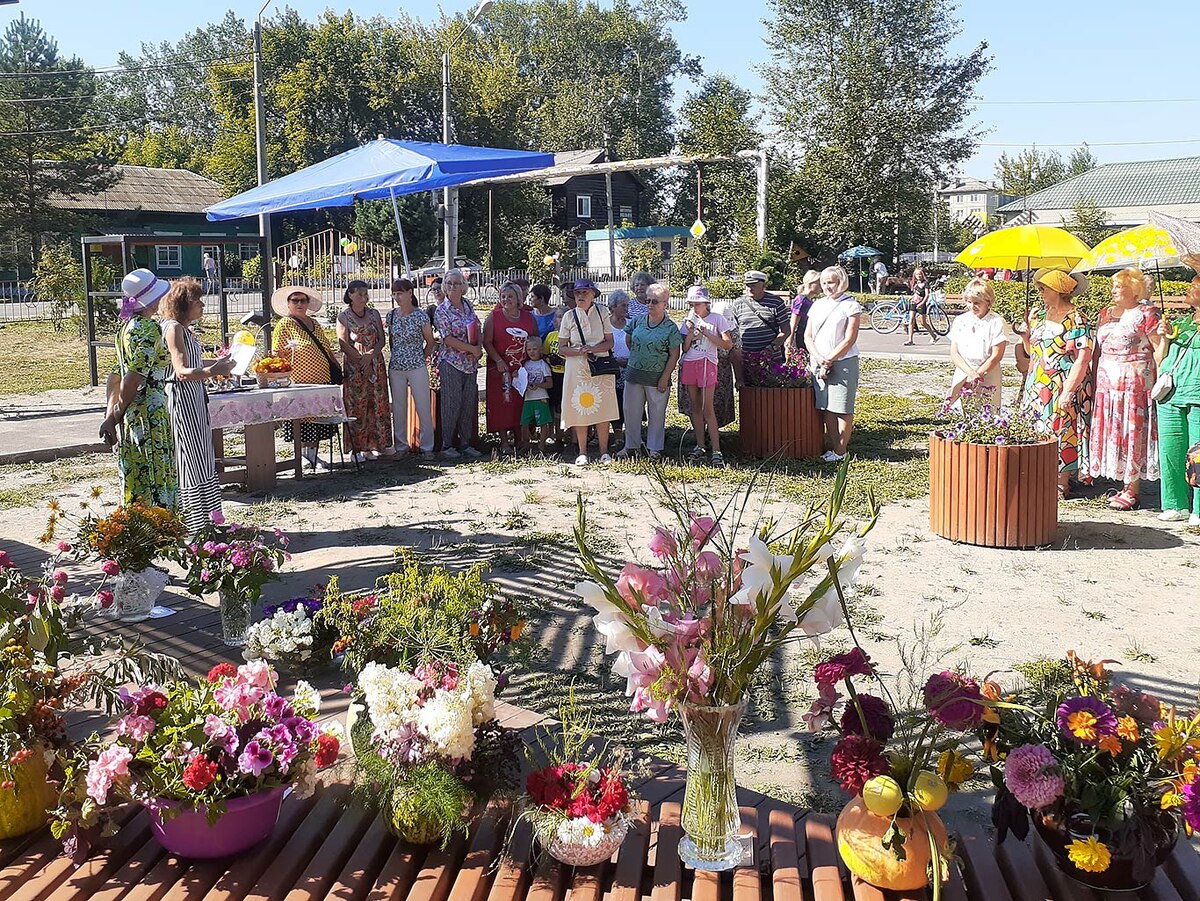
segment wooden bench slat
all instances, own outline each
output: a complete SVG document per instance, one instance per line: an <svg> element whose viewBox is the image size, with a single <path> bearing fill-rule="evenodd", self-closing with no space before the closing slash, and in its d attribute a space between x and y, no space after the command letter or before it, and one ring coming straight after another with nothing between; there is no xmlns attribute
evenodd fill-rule
<svg viewBox="0 0 1200 901"><path fill-rule="evenodd" d="M885 895L883 891L861 880L858 876L852 875L850 878L850 884L853 897L856 901L885 901Z"/></svg>
<svg viewBox="0 0 1200 901"><path fill-rule="evenodd" d="M796 819L794 814L784 809L775 808L768 812L768 859L771 867L772 893L774 901L803 901L802 876L800 872L796 838Z"/></svg>
<svg viewBox="0 0 1200 901"><path fill-rule="evenodd" d="M742 834L748 834L751 838L751 845L755 858L750 865L736 867L733 872L733 901L759 901L763 898L762 883L760 868L761 858L758 851L760 830L759 829L759 811L753 806L745 806L740 808L742 824Z"/></svg>
<svg viewBox="0 0 1200 901"><path fill-rule="evenodd" d="M350 786L340 782L320 793L320 798L299 829L292 833L266 869L254 882L252 889L245 896L248 901L276 901L286 895L332 831L344 812Z"/></svg>
<svg viewBox="0 0 1200 901"><path fill-rule="evenodd" d="M653 867L653 879L650 897L651 901L680 901L682 888L682 862L679 857L678 846L683 833L680 825L681 805L675 801L667 801L662 804L652 828L651 843L653 857L647 859Z"/></svg>
<svg viewBox="0 0 1200 901"><path fill-rule="evenodd" d="M1066 899L1066 901L1099 901L1096 892L1069 879L1058 866L1050 851L1043 842L1034 837L1032 841L1032 853L1040 872L1056 898Z"/></svg>
<svg viewBox="0 0 1200 901"><path fill-rule="evenodd" d="M526 896L527 901L562 901L566 892L568 866L546 855L542 855L538 863Z"/></svg>
<svg viewBox="0 0 1200 901"><path fill-rule="evenodd" d="M571 901L602 901L604 893L604 873L611 864L604 863L593 866L573 868L570 891Z"/></svg>
<svg viewBox="0 0 1200 901"><path fill-rule="evenodd" d="M359 804L352 804L343 811L342 817L330 828L327 836L286 897L286 901L319 901L327 896L331 887L362 837L373 820L372 812Z"/></svg>
<svg viewBox="0 0 1200 901"><path fill-rule="evenodd" d="M402 895L383 895L378 897L386 899L406 898L410 901L447 901L455 876L466 851L466 839L461 833L456 833L447 847L443 849L435 845L429 846L423 862L419 864L415 879L406 893Z"/></svg>
<svg viewBox="0 0 1200 901"><path fill-rule="evenodd" d="M1200 901L1200 855L1189 842L1181 838L1177 843L1174 851L1164 866L1183 901Z"/></svg>
<svg viewBox="0 0 1200 901"><path fill-rule="evenodd" d="M806 816L804 823L805 840L815 901L846 901L841 873L838 866L839 857L833 838L834 818L824 815L811 813Z"/></svg>
<svg viewBox="0 0 1200 901"><path fill-rule="evenodd" d="M367 901L389 901L393 899L408 898L426 855L425 848L402 842L396 842L380 871L371 890L367 896Z"/></svg>
<svg viewBox="0 0 1200 901"><path fill-rule="evenodd" d="M90 901L118 901L136 886L145 881L156 866L168 853L147 829L147 838L145 842L120 869L90 895Z"/></svg>
<svg viewBox="0 0 1200 901"><path fill-rule="evenodd" d="M48 829L40 830L34 841L24 847L24 852L18 855L6 866L0 870L0 899L8 899L30 875L39 872L62 853L62 845L60 841L53 838Z"/></svg>
<svg viewBox="0 0 1200 901"><path fill-rule="evenodd" d="M61 848L61 844L50 835L48 827L44 826L22 836L0 841L0 872L21 858L34 852L34 846L48 840Z"/></svg>
<svg viewBox="0 0 1200 901"><path fill-rule="evenodd" d="M120 870L128 860L151 838L149 816L140 808L133 818L119 828L115 835L105 840L101 849L76 868L69 858L60 855L40 872L33 876L10 897L15 901L32 901L52 897L58 901L77 898L87 899L114 873Z"/></svg>
<svg viewBox="0 0 1200 901"><path fill-rule="evenodd" d="M162 858L145 880L132 888L122 901L160 901L170 893L180 901L197 901L205 896L215 884L229 864L223 860L211 860L195 862L169 855Z"/></svg>
<svg viewBox="0 0 1200 901"><path fill-rule="evenodd" d="M533 839L531 826L528 821L521 821L513 831L508 854L502 859L490 891L488 895L489 901L522 901L530 875L530 861Z"/></svg>
<svg viewBox="0 0 1200 901"><path fill-rule="evenodd" d="M642 877L648 854L650 835L650 812L648 804L643 801L637 803L637 810L625 840L617 854L617 861L614 869L609 901L640 901Z"/></svg>
<svg viewBox="0 0 1200 901"><path fill-rule="evenodd" d="M968 896L975 898L986 898L990 901L1014 901L1007 886L996 859L992 839L984 834L978 827L972 826L960 831L958 848L965 867L964 877Z"/></svg>
<svg viewBox="0 0 1200 901"><path fill-rule="evenodd" d="M1182 901L1181 895L1172 883L1169 875L1160 867L1155 872L1154 878L1149 886L1140 892L1140 897L1148 901Z"/></svg>
<svg viewBox="0 0 1200 901"><path fill-rule="evenodd" d="M636 790L639 796L652 806L656 806L682 792L686 784L686 771L680 767L674 766L664 771L653 779L638 786Z"/></svg>
<svg viewBox="0 0 1200 901"><path fill-rule="evenodd" d="M504 836L504 832L508 811L492 805L485 811L476 828L468 851L454 881L448 901L481 901L486 896L491 880L491 867Z"/></svg>
<svg viewBox="0 0 1200 901"><path fill-rule="evenodd" d="M1041 901L1052 896L1048 887L1039 872L1028 845L1014 840L1009 840L996 848L996 857L1006 882L1016 901Z"/></svg>
<svg viewBox="0 0 1200 901"><path fill-rule="evenodd" d="M391 835L383 818L377 815L371 822L329 891L328 897L340 901L359 901L364 898L372 887L396 843L395 837Z"/></svg>
<svg viewBox="0 0 1200 901"><path fill-rule="evenodd" d="M708 871L695 871L694 876L690 901L720 901L722 894L722 882L720 873Z"/></svg>

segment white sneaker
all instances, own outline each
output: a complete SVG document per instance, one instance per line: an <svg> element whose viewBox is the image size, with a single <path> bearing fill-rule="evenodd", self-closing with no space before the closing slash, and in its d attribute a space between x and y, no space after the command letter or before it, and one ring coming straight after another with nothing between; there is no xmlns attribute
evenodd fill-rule
<svg viewBox="0 0 1200 901"><path fill-rule="evenodd" d="M1188 520L1188 526L1200 526L1200 515L1196 514L1192 514Z"/></svg>
<svg viewBox="0 0 1200 901"><path fill-rule="evenodd" d="M461 453L465 456L474 459L480 459L483 455L481 452L470 446L461 449Z"/></svg>
<svg viewBox="0 0 1200 901"><path fill-rule="evenodd" d="M1158 520L1165 522L1181 522L1187 520L1189 515L1187 511L1181 510L1171 510L1165 509L1158 514Z"/></svg>
<svg viewBox="0 0 1200 901"><path fill-rule="evenodd" d="M362 452L355 452L352 455L353 462L360 463L366 462L367 458L366 454Z"/></svg>
<svg viewBox="0 0 1200 901"><path fill-rule="evenodd" d="M845 455L840 455L830 449L821 456L822 461L834 463L842 461Z"/></svg>
<svg viewBox="0 0 1200 901"><path fill-rule="evenodd" d="M599 463L602 465L606 465L610 464L614 461L609 453L605 453L600 456Z"/></svg>
<svg viewBox="0 0 1200 901"><path fill-rule="evenodd" d="M462 454L456 449L452 447L444 449L441 453L441 457L448 459L458 459L462 457Z"/></svg>
<svg viewBox="0 0 1200 901"><path fill-rule="evenodd" d="M588 465L589 460L586 454L580 454L575 460L575 465L578 467L583 467Z"/></svg>

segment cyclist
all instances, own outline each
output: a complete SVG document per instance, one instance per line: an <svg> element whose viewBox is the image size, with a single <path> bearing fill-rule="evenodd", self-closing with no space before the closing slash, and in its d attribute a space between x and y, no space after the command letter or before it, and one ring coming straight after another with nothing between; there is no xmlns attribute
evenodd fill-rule
<svg viewBox="0 0 1200 901"><path fill-rule="evenodd" d="M916 326L916 314L919 313L924 330L930 335L931 343L935 343L939 339L930 326L927 311L928 298L930 287L924 269L919 264L914 270L910 283L910 300L907 319L908 323L908 338L904 345L913 345Z"/></svg>

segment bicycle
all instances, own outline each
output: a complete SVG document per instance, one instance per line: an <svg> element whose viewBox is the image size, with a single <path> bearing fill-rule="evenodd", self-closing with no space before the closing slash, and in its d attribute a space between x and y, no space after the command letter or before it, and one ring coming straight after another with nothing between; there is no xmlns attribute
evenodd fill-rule
<svg viewBox="0 0 1200 901"><path fill-rule="evenodd" d="M917 314L915 310L910 310L911 297L902 298L877 303L872 307L870 318L872 329L879 334L892 334L903 325L907 327L910 317ZM945 293L942 289L943 280L932 288L927 299L925 312L930 328L937 337L944 337L949 333L950 321L944 310Z"/></svg>

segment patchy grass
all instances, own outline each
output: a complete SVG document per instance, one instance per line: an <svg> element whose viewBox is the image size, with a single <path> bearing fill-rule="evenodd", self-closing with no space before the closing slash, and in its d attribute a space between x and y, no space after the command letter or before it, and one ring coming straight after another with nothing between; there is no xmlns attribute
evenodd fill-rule
<svg viewBox="0 0 1200 901"><path fill-rule="evenodd" d="M1151 664L1157 662L1157 657L1153 654L1147 651L1137 642L1133 641L1127 647L1124 652L1129 659L1136 662Z"/></svg>
<svg viewBox="0 0 1200 901"><path fill-rule="evenodd" d="M990 649L994 649L998 647L1000 642L990 636L990 634L985 633L982 635L973 636L968 640L971 646Z"/></svg>
<svg viewBox="0 0 1200 901"><path fill-rule="evenodd" d="M0 509L40 506L49 499L58 497L74 488L84 485L88 486L114 484L116 476L115 460L110 454L91 454L65 460L28 464L12 464L0 466L0 505Z"/></svg>
<svg viewBox="0 0 1200 901"><path fill-rule="evenodd" d="M70 323L61 331L55 331L50 322L9 322L0 324L0 396L16 394L32 394L54 389L78 389L91 385L87 354L87 343ZM115 365L115 349L98 348L98 371L101 384Z"/></svg>

